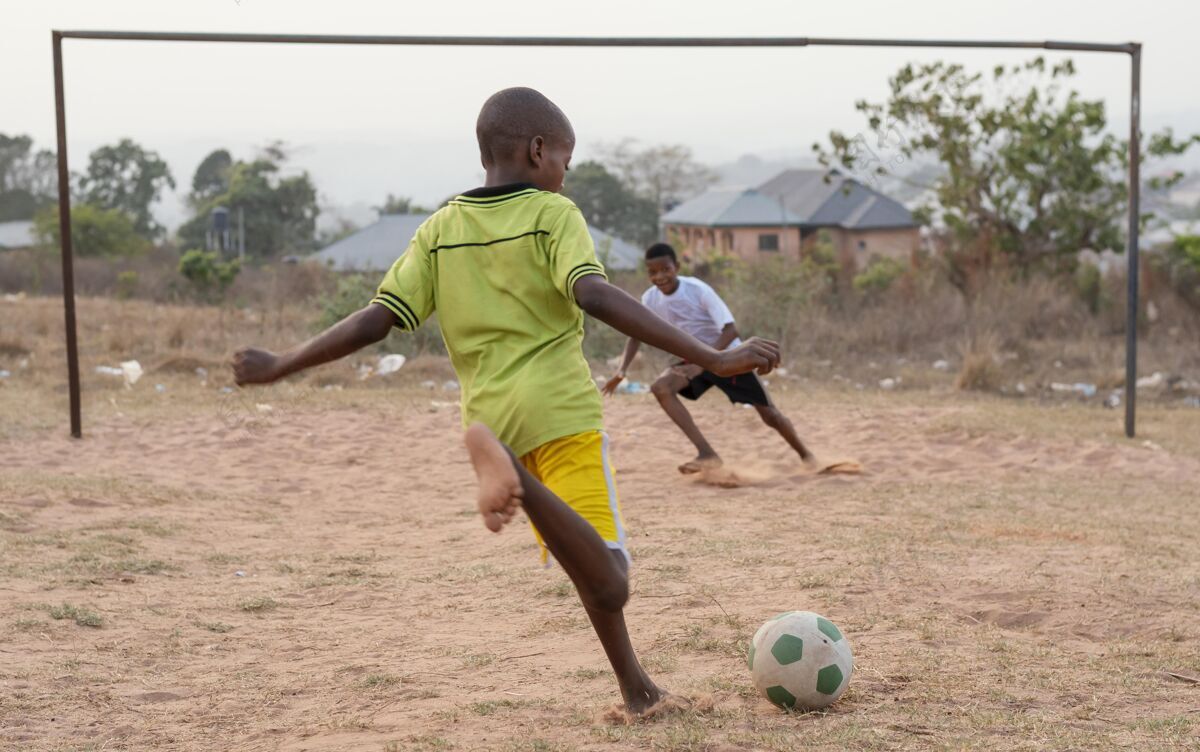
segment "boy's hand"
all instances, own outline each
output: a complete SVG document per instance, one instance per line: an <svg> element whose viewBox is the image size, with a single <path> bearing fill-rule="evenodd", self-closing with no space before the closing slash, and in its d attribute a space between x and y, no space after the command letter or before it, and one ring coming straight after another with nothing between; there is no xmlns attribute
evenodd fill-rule
<svg viewBox="0 0 1200 752"><path fill-rule="evenodd" d="M780 349L778 343L768 340L752 337L735 348L719 352L713 366L707 369L720 376L732 376L753 371L763 375L767 374L780 363Z"/></svg>
<svg viewBox="0 0 1200 752"><path fill-rule="evenodd" d="M280 376L278 356L268 351L255 348L245 348L238 351L233 357L232 365L236 382L239 386L247 384L266 384L276 381Z"/></svg>
<svg viewBox="0 0 1200 752"><path fill-rule="evenodd" d="M608 380L601 390L604 395L610 396L615 393L616 389L625 377L623 373L619 372Z"/></svg>

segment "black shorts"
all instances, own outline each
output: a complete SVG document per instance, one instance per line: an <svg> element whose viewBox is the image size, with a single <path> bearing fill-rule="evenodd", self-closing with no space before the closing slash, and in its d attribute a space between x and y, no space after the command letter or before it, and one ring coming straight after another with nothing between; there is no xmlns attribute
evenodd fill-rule
<svg viewBox="0 0 1200 752"><path fill-rule="evenodd" d="M756 374L752 372L730 377L722 377L705 370L698 376L690 380L688 384L677 393L681 396L695 401L713 386L721 390L732 402L760 406L769 406L770 402L762 383Z"/></svg>

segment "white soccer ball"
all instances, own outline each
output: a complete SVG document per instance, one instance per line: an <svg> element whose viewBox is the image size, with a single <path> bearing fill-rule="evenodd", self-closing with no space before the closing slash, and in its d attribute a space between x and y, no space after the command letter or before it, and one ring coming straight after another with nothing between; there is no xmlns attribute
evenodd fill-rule
<svg viewBox="0 0 1200 752"><path fill-rule="evenodd" d="M762 625L753 637L747 658L754 684L772 702L781 708L811 710L826 707L838 699L847 687L853 671L853 659L849 643L833 623L820 615L806 611L791 611L777 615Z"/></svg>

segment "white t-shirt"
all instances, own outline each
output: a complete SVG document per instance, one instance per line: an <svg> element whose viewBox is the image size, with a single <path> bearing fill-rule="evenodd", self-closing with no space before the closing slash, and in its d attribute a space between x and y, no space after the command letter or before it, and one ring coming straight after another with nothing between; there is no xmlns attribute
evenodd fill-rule
<svg viewBox="0 0 1200 752"><path fill-rule="evenodd" d="M679 285L673 294L667 295L653 285L642 296L642 303L663 319L712 347L719 339L722 329L728 324L734 323L734 317L724 302L708 284L694 277L678 276ZM735 339L729 347L740 345L740 339Z"/></svg>

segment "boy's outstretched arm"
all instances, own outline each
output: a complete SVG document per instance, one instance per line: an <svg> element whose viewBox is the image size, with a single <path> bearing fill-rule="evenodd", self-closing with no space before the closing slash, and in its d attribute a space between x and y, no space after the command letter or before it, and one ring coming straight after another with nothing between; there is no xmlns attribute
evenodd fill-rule
<svg viewBox="0 0 1200 752"><path fill-rule="evenodd" d="M299 371L338 359L385 338L396 321L394 314L381 305L369 304L306 342L283 353L279 354L256 348L244 348L235 353L232 364L237 385L271 383Z"/></svg>
<svg viewBox="0 0 1200 752"><path fill-rule="evenodd" d="M779 344L757 338L748 339L735 349L718 351L666 322L625 292L607 282L603 277L594 274L582 277L574 283L573 292L576 302L584 311L634 339L654 346L721 376L730 376L754 370L762 374L768 373L780 362Z"/></svg>

